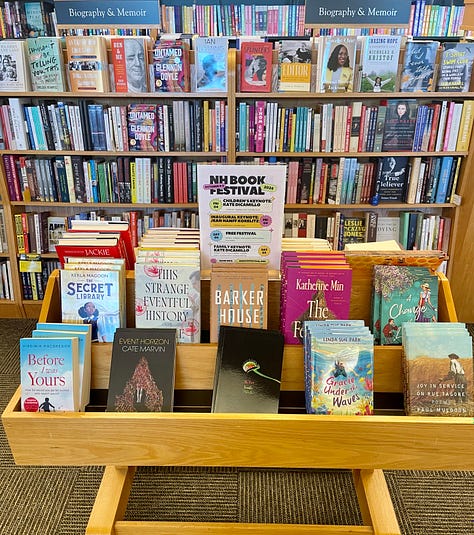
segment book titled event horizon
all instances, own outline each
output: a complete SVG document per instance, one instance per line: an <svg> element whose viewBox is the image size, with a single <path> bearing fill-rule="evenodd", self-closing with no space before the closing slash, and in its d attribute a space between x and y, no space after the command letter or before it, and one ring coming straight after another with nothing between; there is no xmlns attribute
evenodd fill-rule
<svg viewBox="0 0 474 535"><path fill-rule="evenodd" d="M278 413L284 343L283 336L279 331L273 330L245 328L229 326L220 326L212 406L212 412L219 413Z"/></svg>
<svg viewBox="0 0 474 535"><path fill-rule="evenodd" d="M107 405L107 411L116 412L171 412L173 408L176 353L176 329L167 329L121 328L116 331L113 342L112 355Z"/></svg>

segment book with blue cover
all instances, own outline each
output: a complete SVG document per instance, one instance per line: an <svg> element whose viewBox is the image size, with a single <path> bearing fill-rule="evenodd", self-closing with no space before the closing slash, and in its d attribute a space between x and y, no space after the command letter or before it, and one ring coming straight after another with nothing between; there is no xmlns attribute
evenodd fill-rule
<svg viewBox="0 0 474 535"><path fill-rule="evenodd" d="M225 37L196 37L193 41L193 46L195 50L196 80L196 90L199 92L227 92L228 62L228 39Z"/></svg>
<svg viewBox="0 0 474 535"><path fill-rule="evenodd" d="M430 91L434 91L434 77L436 62L436 56L439 45L439 41L408 41L406 45L404 59L402 68L400 90L401 92Z"/></svg>

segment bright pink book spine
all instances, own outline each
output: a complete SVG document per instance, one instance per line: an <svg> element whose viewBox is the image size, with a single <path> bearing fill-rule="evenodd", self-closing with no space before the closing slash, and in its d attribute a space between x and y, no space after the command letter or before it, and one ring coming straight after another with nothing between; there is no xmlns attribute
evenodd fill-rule
<svg viewBox="0 0 474 535"><path fill-rule="evenodd" d="M255 113L255 152L264 152L265 126L265 101L259 100L257 102L256 100Z"/></svg>

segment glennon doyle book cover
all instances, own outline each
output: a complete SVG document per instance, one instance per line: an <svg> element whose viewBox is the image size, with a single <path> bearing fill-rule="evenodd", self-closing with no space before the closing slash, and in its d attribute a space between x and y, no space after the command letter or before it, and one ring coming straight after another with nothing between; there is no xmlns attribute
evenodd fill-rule
<svg viewBox="0 0 474 535"><path fill-rule="evenodd" d="M121 328L116 331L113 343L107 406L107 411L114 412L173 412L174 387L176 352L176 329L167 329Z"/></svg>
<svg viewBox="0 0 474 535"><path fill-rule="evenodd" d="M154 90L158 92L190 92L190 73L189 50L189 45L185 42L179 39L159 39L155 44L153 51L153 56Z"/></svg>
<svg viewBox="0 0 474 535"><path fill-rule="evenodd" d="M212 412L219 413L278 413L284 344L282 335L279 331L262 329L244 328L229 326L220 326L212 405Z"/></svg>

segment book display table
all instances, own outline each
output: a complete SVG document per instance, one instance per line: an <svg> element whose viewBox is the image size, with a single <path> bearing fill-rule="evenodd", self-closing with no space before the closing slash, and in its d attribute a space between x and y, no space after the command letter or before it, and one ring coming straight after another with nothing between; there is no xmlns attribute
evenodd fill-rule
<svg viewBox="0 0 474 535"><path fill-rule="evenodd" d="M2 420L16 463L20 465L102 465L106 468L86 532L89 535L184 534L234 533L259 534L269 533L360 534L397 535L400 530L382 470L474 470L474 455L452 456L453 439L459 451L471 451L474 440L473 418L451 417L413 417L377 413L373 416L319 416L303 414L210 414L202 406L172 413L111 413L97 412L50 414L20 412L20 392L19 388L3 413ZM123 520L136 466L167 466L236 467L352 469L364 526L339 526L160 522L129 522ZM177 347L176 391L210 391L213 387L216 344L188 344ZM401 347L375 347L374 368L374 388L375 392L398 393L403 391ZM303 351L301 346L286 346L283 361L282 392L304 390ZM350 317L359 317L368 321L371 283L369 269L355 267ZM112 344L93 344L92 357L92 389L107 389ZM49 281L40 321L60 321L59 275L55 271ZM440 274L439 321L457 321L447 278ZM279 281L271 281L269 310L278 311ZM134 279L131 271L127 278L127 296L129 305L133 303ZM133 307L128 306L128 326L134 326ZM48 456L43 459L37 455L37 451L49 451ZM203 298L207 290L203 283Z"/></svg>

